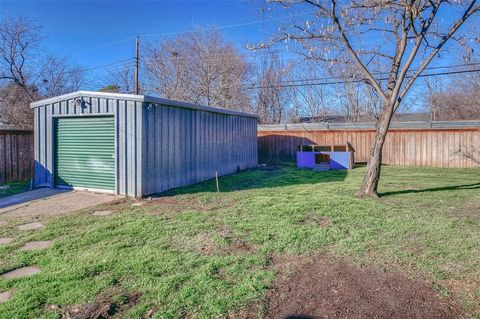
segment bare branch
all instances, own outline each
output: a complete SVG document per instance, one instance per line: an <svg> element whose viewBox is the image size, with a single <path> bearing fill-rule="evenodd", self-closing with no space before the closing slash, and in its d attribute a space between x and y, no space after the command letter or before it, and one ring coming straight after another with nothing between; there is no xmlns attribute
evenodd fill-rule
<svg viewBox="0 0 480 319"><path fill-rule="evenodd" d="M473 0L465 11L461 18L459 18L444 37L440 41L435 48L429 55L406 84L399 96L400 100L404 97L410 88L418 77L426 68L442 48L445 44L457 31L464 23L470 16L480 11L480 5L475 7L476 0Z"/></svg>
<svg viewBox="0 0 480 319"><path fill-rule="evenodd" d="M351 45L349 40L346 35L339 21L338 17L336 13L336 0L331 0L332 5L331 12L334 24L336 25L345 44L351 54L370 83L377 91L382 98L382 99L386 100L387 98L379 84L363 63L358 56L356 52ZM306 1L310 3L314 3L310 0Z"/></svg>

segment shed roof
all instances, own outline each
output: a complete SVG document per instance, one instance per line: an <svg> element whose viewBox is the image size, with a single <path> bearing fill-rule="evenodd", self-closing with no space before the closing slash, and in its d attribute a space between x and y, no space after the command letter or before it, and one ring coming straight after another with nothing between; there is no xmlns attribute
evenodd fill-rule
<svg viewBox="0 0 480 319"><path fill-rule="evenodd" d="M144 102L163 105L173 106L183 108L194 109L202 111L232 115L235 115L247 117L258 118L256 114L249 113L220 108L205 106L184 102L160 98L158 97L143 95L126 94L102 92L88 91L79 91L70 93L34 102L30 104L31 108L39 107L45 105L55 103L61 101L82 97L107 98Z"/></svg>

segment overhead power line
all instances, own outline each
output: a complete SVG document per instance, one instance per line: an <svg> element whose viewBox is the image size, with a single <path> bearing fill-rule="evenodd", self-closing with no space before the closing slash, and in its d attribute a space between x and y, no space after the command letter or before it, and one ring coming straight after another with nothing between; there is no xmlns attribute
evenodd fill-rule
<svg viewBox="0 0 480 319"><path fill-rule="evenodd" d="M100 69L107 67L113 66L115 65L124 64L128 62L129 62L133 63L134 59L132 58L128 58L130 59L127 59L111 63L88 68L82 68L70 71L63 72L65 73L63 74L75 73L73 72L82 71L88 71Z"/></svg>
<svg viewBox="0 0 480 319"><path fill-rule="evenodd" d="M119 40L107 43L91 48L90 48L76 52L77 54L80 53L84 53L89 52L103 48L108 47L131 40L136 38L134 35L133 37L129 37Z"/></svg>
<svg viewBox="0 0 480 319"><path fill-rule="evenodd" d="M348 83L358 83L367 81L369 79L364 78L360 79L346 80L325 82L311 83L305 83L301 84L297 83L293 84L280 84L276 85L256 86L247 87L246 89L272 88L283 87L296 87L317 86L332 85ZM470 70L454 71L434 73L421 74L417 77L430 77L447 75L458 74L464 74L469 73L480 72L480 69L474 69ZM383 77L385 78L381 78L375 79L378 81L384 81L390 79L387 77ZM405 77L410 78L413 76L411 75Z"/></svg>
<svg viewBox="0 0 480 319"><path fill-rule="evenodd" d="M290 18L295 18L291 15L279 17L274 18L257 20L241 23L200 29L192 29L183 31L167 32L161 33L143 34L139 34L139 36L144 37L167 36L175 35L192 33L201 30L205 31L212 30L221 30L240 27L258 24L266 22L284 20ZM137 36L130 36L123 39L118 40L107 43L91 48L80 51L77 53L84 53L92 51L99 49L108 47L125 42L132 40L135 40ZM314 13L314 11L298 15L294 17L310 15Z"/></svg>
<svg viewBox="0 0 480 319"><path fill-rule="evenodd" d="M258 24L266 22L276 21L283 20L291 18L305 16L310 15L315 13L315 11L309 12L293 16L291 15L273 18L267 19L256 20L242 23L227 25L220 26L207 28L192 29L184 31L161 33L148 34L140 35L143 37L166 36L184 34L192 33L200 31L204 31L221 30L252 25Z"/></svg>
<svg viewBox="0 0 480 319"><path fill-rule="evenodd" d="M335 79L343 79L347 77L345 76L330 76L328 77L324 77L304 78L300 79L286 80L278 82L283 84L300 82L323 81ZM453 65L437 66L435 66L427 67L426 70L445 69L449 69L453 68L473 66L480 65L480 62L476 63L469 63ZM389 74L389 71L374 71L373 70L372 75L382 75ZM363 77L357 80L362 81L364 81ZM410 70L409 72L414 72L414 70Z"/></svg>

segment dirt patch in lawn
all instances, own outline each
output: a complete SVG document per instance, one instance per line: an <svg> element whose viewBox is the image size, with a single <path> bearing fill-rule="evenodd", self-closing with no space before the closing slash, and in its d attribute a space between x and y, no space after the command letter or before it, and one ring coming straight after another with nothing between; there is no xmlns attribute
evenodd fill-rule
<svg viewBox="0 0 480 319"><path fill-rule="evenodd" d="M465 309L474 316L474 314L480 314L480 279L465 278L461 280L451 279L446 280L442 285L446 286L451 293L453 294L454 298L458 298L459 300L466 299L473 300L473 302L468 304L464 304Z"/></svg>
<svg viewBox="0 0 480 319"><path fill-rule="evenodd" d="M300 221L301 224L312 225L316 225L320 227L325 228L331 226L332 222L330 218L325 216L307 216L306 218Z"/></svg>
<svg viewBox="0 0 480 319"><path fill-rule="evenodd" d="M477 221L480 220L480 198L476 199L474 198L463 207L461 207L457 210L452 211L451 214L455 216L456 217L465 218Z"/></svg>
<svg viewBox="0 0 480 319"><path fill-rule="evenodd" d="M230 255L246 255L255 252L255 247L245 240L240 238L230 237L223 237L222 233L219 235L226 241L222 244L216 240L213 234L200 233L192 236L188 236L184 234L179 234L173 237L171 243L173 249L184 252L193 252L204 256L217 255L221 256Z"/></svg>
<svg viewBox="0 0 480 319"><path fill-rule="evenodd" d="M359 268L344 260L336 260L323 256L317 256L301 261L296 257L273 258L273 263L279 271L279 278L275 286L267 293L266 310L266 318L287 318L291 316L314 318L451 318L457 318L463 314L450 300L442 298L426 283L412 280L399 273L393 272L385 272L370 268Z"/></svg>
<svg viewBox="0 0 480 319"><path fill-rule="evenodd" d="M393 272L385 272L371 268L359 268L346 261L324 256L304 257L300 256L283 256L272 258L273 267L278 271L278 279L272 288L267 293L264 305L250 305L236 313L230 314L230 318L239 318L238 313L244 318L256 318L259 314L266 318L443 318L456 318L463 317L462 311L450 300L441 297L426 283L410 279L399 273Z"/></svg>
<svg viewBox="0 0 480 319"><path fill-rule="evenodd" d="M148 206L152 212L162 212L170 210L176 212L183 212L187 209L203 211L206 207L202 205L199 205L197 201L193 198L184 198L180 199L175 196L166 196L164 197L160 197L154 198L150 201L147 202Z"/></svg>
<svg viewBox="0 0 480 319"><path fill-rule="evenodd" d="M224 241L229 244L222 247L221 254L226 255L243 255L248 254L254 252L256 248L252 245L242 236L242 238L237 237L234 233L229 227L224 226L218 228L219 235Z"/></svg>
<svg viewBox="0 0 480 319"><path fill-rule="evenodd" d="M81 305L75 305L64 311L60 307L53 305L48 307L54 311L62 313L62 319L103 319L117 317L124 311L133 307L139 302L140 294L136 293L125 293L119 294L116 292L108 292L101 296L93 303Z"/></svg>
<svg viewBox="0 0 480 319"><path fill-rule="evenodd" d="M218 246L210 235L202 233L190 237L182 234L178 234L172 238L172 247L176 250L184 252L193 252L205 256L216 254L219 250Z"/></svg>
<svg viewBox="0 0 480 319"><path fill-rule="evenodd" d="M252 253L255 251L255 247L251 245L251 244L244 240L236 240L229 246L224 250L228 253L226 254L243 255Z"/></svg>
<svg viewBox="0 0 480 319"><path fill-rule="evenodd" d="M232 199L226 198L220 198L204 203L200 202L195 196L162 196L160 197L154 197L150 200L145 201L148 213L158 214L162 214L167 212L182 213L189 210L193 210L203 212L214 211L227 208L231 208L237 204Z"/></svg>

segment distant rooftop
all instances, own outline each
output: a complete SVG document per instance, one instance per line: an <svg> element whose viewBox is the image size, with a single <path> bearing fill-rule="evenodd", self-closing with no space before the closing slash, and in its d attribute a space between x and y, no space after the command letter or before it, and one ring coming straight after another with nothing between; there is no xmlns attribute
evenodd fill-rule
<svg viewBox="0 0 480 319"><path fill-rule="evenodd" d="M392 120L394 122L423 122L430 121L431 117L430 113L426 112L419 112L415 113L401 113L395 114ZM321 117L314 117L312 122L312 117L300 117L300 123L352 123L347 116L339 115L327 115L325 118ZM375 118L372 116L362 116L356 120L356 123L368 123L375 122Z"/></svg>

